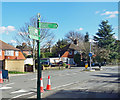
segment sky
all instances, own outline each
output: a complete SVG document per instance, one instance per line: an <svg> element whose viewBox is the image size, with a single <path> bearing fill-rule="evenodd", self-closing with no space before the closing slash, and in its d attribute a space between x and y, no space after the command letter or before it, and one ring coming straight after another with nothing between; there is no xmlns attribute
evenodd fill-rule
<svg viewBox="0 0 120 100"><path fill-rule="evenodd" d="M55 41L56 41L65 37L65 33L66 34L70 31L76 31L80 32L85 35L87 31L89 34L91 39L92 38L94 34L95 35L97 31L102 20L108 20L110 25L112 25L113 31L114 33L115 31L115 37L118 38L118 2L2 2L2 14L1 12L2 18L2 24L0 27L0 40L1 40L7 43L13 43L13 45L17 45L15 37L16 35L17 37L18 29L21 27L27 22L29 22L29 19L33 16L37 15L37 13L40 13L42 19L43 18L44 18L46 22L54 22L58 24L58 28L56 29L51 29L51 30L55 35ZM23 42L22 40L21 43Z"/></svg>

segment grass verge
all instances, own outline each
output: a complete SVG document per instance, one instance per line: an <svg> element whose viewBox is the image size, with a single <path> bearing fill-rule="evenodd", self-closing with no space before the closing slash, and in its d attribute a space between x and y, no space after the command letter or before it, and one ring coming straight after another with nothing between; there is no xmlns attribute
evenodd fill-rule
<svg viewBox="0 0 120 100"><path fill-rule="evenodd" d="M12 71L8 71L9 74L25 74L29 72L24 72Z"/></svg>

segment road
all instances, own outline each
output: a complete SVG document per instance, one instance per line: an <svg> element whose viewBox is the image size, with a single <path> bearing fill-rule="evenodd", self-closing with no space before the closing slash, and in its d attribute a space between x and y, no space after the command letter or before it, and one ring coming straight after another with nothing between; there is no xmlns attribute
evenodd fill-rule
<svg viewBox="0 0 120 100"><path fill-rule="evenodd" d="M73 67L72 69L56 70L48 70L42 71L43 85L44 89L46 88L48 79L47 80L48 75L50 75L51 85L52 90L50 91L43 91L45 92L41 94L42 96L42 98L102 98L100 97L109 98L116 98L119 96L118 93L118 84L120 83L118 75L118 67L116 66L111 66L113 67L107 66L101 68L104 70L98 71L83 71L84 67ZM17 98L36 98L37 88L37 73L27 73L29 74L15 75L10 76L10 82L4 82L0 88L1 94L2 94L2 98L8 98L12 99Z"/></svg>

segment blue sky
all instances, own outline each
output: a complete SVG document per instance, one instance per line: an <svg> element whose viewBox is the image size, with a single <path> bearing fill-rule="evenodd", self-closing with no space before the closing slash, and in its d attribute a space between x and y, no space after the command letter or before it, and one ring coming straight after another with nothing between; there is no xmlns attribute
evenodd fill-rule
<svg viewBox="0 0 120 100"><path fill-rule="evenodd" d="M19 27L23 26L25 22L28 22L30 18L38 13L40 13L42 18L43 17L46 21L47 22L55 22L59 24L58 29L51 29L52 32L54 32L56 39L55 37L55 42L56 40L64 38L65 34L72 30L82 32L80 33L85 34L87 31L89 34L91 38L96 32L97 31L102 20L108 20L110 25L112 25L112 28L114 28L115 36L118 37L118 3L116 2L3 2L2 5L2 26L0 26L0 36L1 34L0 40L2 40L6 42L7 43L12 43L15 45L16 45L15 36Z"/></svg>

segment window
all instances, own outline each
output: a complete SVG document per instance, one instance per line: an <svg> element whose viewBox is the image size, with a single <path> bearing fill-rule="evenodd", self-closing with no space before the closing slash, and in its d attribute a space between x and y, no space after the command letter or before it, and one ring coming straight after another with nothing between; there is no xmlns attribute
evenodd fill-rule
<svg viewBox="0 0 120 100"><path fill-rule="evenodd" d="M0 56L2 56L2 50L0 48Z"/></svg>
<svg viewBox="0 0 120 100"><path fill-rule="evenodd" d="M5 50L5 56L14 56L14 50Z"/></svg>
<svg viewBox="0 0 120 100"><path fill-rule="evenodd" d="M15 51L15 56L19 56L19 51Z"/></svg>

